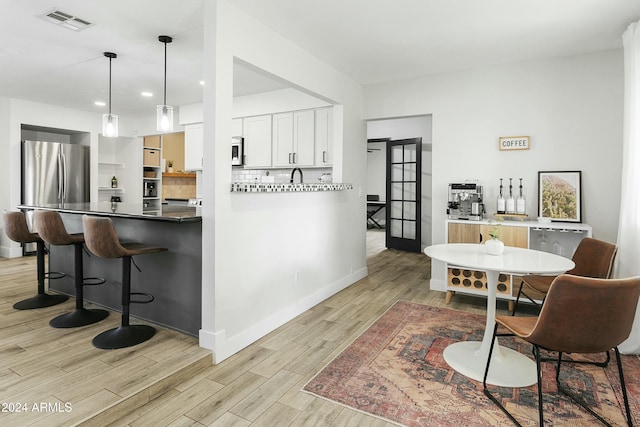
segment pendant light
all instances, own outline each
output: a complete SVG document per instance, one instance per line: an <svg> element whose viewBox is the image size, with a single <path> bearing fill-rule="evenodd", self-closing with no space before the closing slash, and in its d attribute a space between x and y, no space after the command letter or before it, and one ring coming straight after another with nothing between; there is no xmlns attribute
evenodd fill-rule
<svg viewBox="0 0 640 427"><path fill-rule="evenodd" d="M157 130L163 132L171 132L173 129L173 106L167 105L166 98L166 85L167 77L166 79L167 67L167 44L172 42L172 37L160 35L157 40L164 44L164 92L163 105L157 105Z"/></svg>
<svg viewBox="0 0 640 427"><path fill-rule="evenodd" d="M102 132L103 136L108 137L118 137L118 116L111 113L111 95L112 91L111 84L111 65L112 59L117 58L117 54L110 52L104 52L105 57L109 58L109 93L108 114L103 114L102 127Z"/></svg>

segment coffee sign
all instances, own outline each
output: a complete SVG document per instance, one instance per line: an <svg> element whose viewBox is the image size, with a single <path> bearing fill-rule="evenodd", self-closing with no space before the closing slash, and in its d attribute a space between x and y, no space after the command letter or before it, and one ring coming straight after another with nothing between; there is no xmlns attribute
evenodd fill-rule
<svg viewBox="0 0 640 427"><path fill-rule="evenodd" d="M499 137L499 150L528 150L529 148L530 139L529 136L517 136L513 137Z"/></svg>

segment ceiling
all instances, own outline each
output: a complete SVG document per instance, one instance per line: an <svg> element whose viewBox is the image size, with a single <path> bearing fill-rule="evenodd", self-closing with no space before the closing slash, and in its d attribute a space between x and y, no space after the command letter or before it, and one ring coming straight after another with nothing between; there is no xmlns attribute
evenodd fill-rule
<svg viewBox="0 0 640 427"><path fill-rule="evenodd" d="M621 36L628 24L640 19L640 0L393 0L227 0L232 4L296 43L307 51L363 84L368 84L520 61L572 55L622 47ZM0 48L0 96L30 100L89 111L106 112L106 107L95 106L94 101L107 101L109 64L102 52L115 52L118 56L112 63L112 111L123 116L144 117L152 115L156 105L162 103L164 47L158 40L158 35L170 35L175 39L167 48L167 103L180 106L202 100L201 72L202 64L203 0L182 0L178 2L167 0L38 0L21 1L0 0L5 20L0 28L3 42ZM234 96L283 88L282 83L260 75L250 68L235 65ZM48 22L38 17L54 9L73 15L94 25L77 32ZM141 91L153 92L153 98L141 97Z"/></svg>

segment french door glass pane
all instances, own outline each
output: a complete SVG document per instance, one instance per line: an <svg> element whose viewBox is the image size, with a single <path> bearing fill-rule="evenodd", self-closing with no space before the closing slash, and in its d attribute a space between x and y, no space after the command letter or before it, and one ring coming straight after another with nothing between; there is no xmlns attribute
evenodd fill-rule
<svg viewBox="0 0 640 427"><path fill-rule="evenodd" d="M392 183L391 186L391 199L394 200L402 200L403 196L403 184L401 183Z"/></svg>
<svg viewBox="0 0 640 427"><path fill-rule="evenodd" d="M404 156L405 154L404 162L416 162L416 145L414 144L410 144L403 147L405 147Z"/></svg>
<svg viewBox="0 0 640 427"><path fill-rule="evenodd" d="M404 164L404 175L403 180L406 181L416 181L416 169L417 165L414 163L406 163L408 164Z"/></svg>
<svg viewBox="0 0 640 427"><path fill-rule="evenodd" d="M392 151L391 162L394 163L399 163L403 161L403 146L394 146L392 147Z"/></svg>
<svg viewBox="0 0 640 427"><path fill-rule="evenodd" d="M399 181L403 181L403 165L401 164L393 164L392 167L391 174L392 172L391 180L395 182Z"/></svg>
<svg viewBox="0 0 640 427"><path fill-rule="evenodd" d="M408 182L404 184L403 199L406 200L416 200L416 183L412 183Z"/></svg>
<svg viewBox="0 0 640 427"><path fill-rule="evenodd" d="M416 237L416 225L415 221L403 221L403 236L401 237L408 239L415 239Z"/></svg>
<svg viewBox="0 0 640 427"><path fill-rule="evenodd" d="M402 221L400 220L391 220L390 228L389 232L390 232L391 237L401 238L402 236Z"/></svg>
<svg viewBox="0 0 640 427"><path fill-rule="evenodd" d="M391 207L390 216L391 218L402 219L403 217L402 206L403 202L399 201L392 201L391 204L390 209Z"/></svg>
<svg viewBox="0 0 640 427"><path fill-rule="evenodd" d="M416 218L416 203L414 202L403 202L403 219L415 220Z"/></svg>

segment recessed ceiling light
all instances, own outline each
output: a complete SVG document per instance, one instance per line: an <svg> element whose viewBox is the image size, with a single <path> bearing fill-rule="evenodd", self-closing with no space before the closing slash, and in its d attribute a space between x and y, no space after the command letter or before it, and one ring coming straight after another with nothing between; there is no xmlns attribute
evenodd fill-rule
<svg viewBox="0 0 640 427"><path fill-rule="evenodd" d="M204 85L203 86L205 85L205 81L204 80L200 80L199 84L200 82L200 85Z"/></svg>
<svg viewBox="0 0 640 427"><path fill-rule="evenodd" d="M144 97L152 97L153 95L153 93L151 92L141 92L141 95Z"/></svg>
<svg viewBox="0 0 640 427"><path fill-rule="evenodd" d="M97 106L106 106L106 103L102 101L96 101L93 103Z"/></svg>

